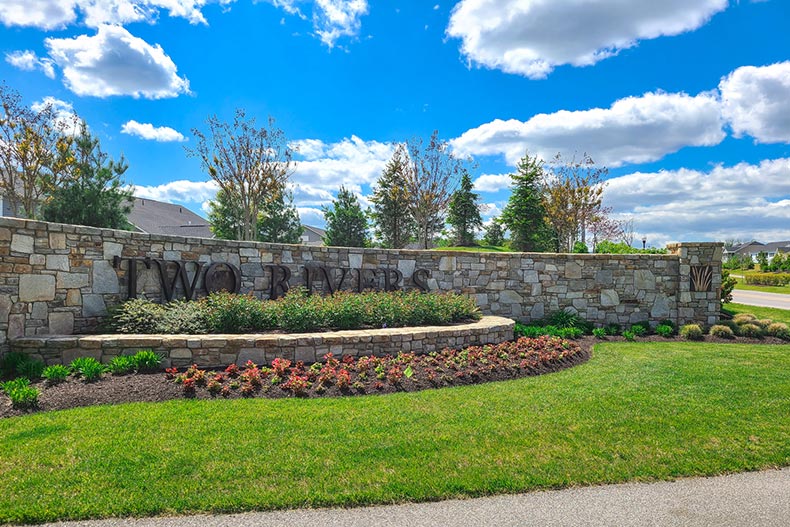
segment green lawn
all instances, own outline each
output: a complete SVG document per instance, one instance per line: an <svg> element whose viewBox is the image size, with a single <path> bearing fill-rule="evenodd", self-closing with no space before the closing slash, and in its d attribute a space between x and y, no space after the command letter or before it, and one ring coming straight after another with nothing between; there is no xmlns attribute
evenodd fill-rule
<svg viewBox="0 0 790 527"><path fill-rule="evenodd" d="M790 325L790 310L786 310L774 308L761 307L743 304L733 303L729 303L723 305L723 311L733 315L740 313L750 313L761 319L771 319L776 322L783 322Z"/></svg>
<svg viewBox="0 0 790 527"><path fill-rule="evenodd" d="M734 289L743 290L759 291L771 293L786 294L790 294L790 286L766 286L752 285L746 284L745 279L743 278L736 277L738 282Z"/></svg>
<svg viewBox="0 0 790 527"><path fill-rule="evenodd" d="M433 250L438 250L472 252L513 252L509 248L502 246L482 245L477 246L469 247L461 246L441 247L437 247Z"/></svg>
<svg viewBox="0 0 790 527"><path fill-rule="evenodd" d="M506 382L395 395L306 400L177 401L79 409L0 420L0 522L37 522L56 519L364 504L470 496L633 480L652 480L790 465L790 346L719 345L700 343L600 343L591 362L560 373Z"/></svg>

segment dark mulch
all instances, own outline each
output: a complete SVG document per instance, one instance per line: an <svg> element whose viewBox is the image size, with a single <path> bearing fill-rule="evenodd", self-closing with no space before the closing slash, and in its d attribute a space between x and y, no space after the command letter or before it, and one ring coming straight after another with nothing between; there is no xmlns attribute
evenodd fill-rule
<svg viewBox="0 0 790 527"><path fill-rule="evenodd" d="M69 409L74 407L135 402L155 402L186 398L201 399L232 399L245 397L236 389L226 397L211 394L203 387L187 395L181 386L161 372L118 376L106 374L98 381L87 383L70 377L64 382L51 386L44 381L30 384L41 391L37 412ZM591 356L593 339L581 339L579 352L561 359L540 364L525 370L503 369L474 376L429 382L426 378L418 373L411 378L404 378L396 385L384 382L379 389L360 390L352 388L340 389L333 384L318 394L313 388L303 395L309 398L347 396L409 392L453 386L459 386L506 380L555 372L586 362ZM278 385L265 385L251 397L270 398L284 398L295 396ZM14 409L8 398L0 394L0 418L24 415L34 411Z"/></svg>

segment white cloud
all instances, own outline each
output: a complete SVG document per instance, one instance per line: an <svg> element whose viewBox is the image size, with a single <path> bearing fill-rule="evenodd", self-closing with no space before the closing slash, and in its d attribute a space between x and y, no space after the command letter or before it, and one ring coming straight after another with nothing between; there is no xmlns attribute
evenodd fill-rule
<svg viewBox="0 0 790 527"><path fill-rule="evenodd" d="M620 99L609 108L597 108L580 111L560 111L550 114L537 114L525 122L513 119L505 121L498 119L467 131L450 142L459 153L467 155L504 155L508 162L514 164L527 152L550 160L558 151L567 159L578 153L587 152L598 164L614 167L627 163L643 163L657 160L686 146L711 146L720 143L725 137L718 101L715 95L705 93L694 96L678 93L671 94L658 92Z"/></svg>
<svg viewBox="0 0 790 527"><path fill-rule="evenodd" d="M297 207L297 211L300 217L300 220L303 225L319 226L320 227L326 224L323 212L320 209L307 207Z"/></svg>
<svg viewBox="0 0 790 527"><path fill-rule="evenodd" d="M132 35L122 26L102 25L95 36L82 35L74 38L47 38L45 43L53 60L62 68L66 86L78 95L102 97L117 95L128 95L153 99L172 97L189 92L188 80L178 76L175 64L159 45L151 45L139 38Z"/></svg>
<svg viewBox="0 0 790 527"><path fill-rule="evenodd" d="M320 40L330 48L334 47L335 43L339 38L348 36L353 37L358 35L361 25L361 17L368 13L368 7L367 0L314 0L313 21L314 29Z"/></svg>
<svg viewBox="0 0 790 527"><path fill-rule="evenodd" d="M82 22L89 27L99 27L105 24L125 24L133 22L144 22L155 23L162 11L166 11L169 16L183 18L194 24L207 23L201 11L207 0L4 0L0 5L0 21L7 26L30 26L45 29L62 28L77 22L79 12L82 16ZM235 0L220 0L220 4L229 4Z"/></svg>
<svg viewBox="0 0 790 527"><path fill-rule="evenodd" d="M56 125L59 126L61 131L68 135L75 135L79 133L82 121L75 112L71 103L56 98L51 96L48 96L31 104L31 109L38 113L47 110L52 112L53 120Z"/></svg>
<svg viewBox="0 0 790 527"><path fill-rule="evenodd" d="M481 192L497 192L510 186L511 180L510 174L483 174L474 181L474 190Z"/></svg>
<svg viewBox="0 0 790 527"><path fill-rule="evenodd" d="M610 179L604 194L606 204L613 207L616 214L634 217L636 230L647 237L649 245L660 246L668 241L717 240L734 238L770 241L790 239L790 158L781 158L754 164L741 163L733 166L717 166L707 172L685 169L647 173L638 172Z"/></svg>
<svg viewBox="0 0 790 527"><path fill-rule="evenodd" d="M39 69L50 79L54 79L55 73L52 60L47 58L39 58L36 53L30 50L21 50L7 53L5 57L8 63L15 67L25 71L33 71Z"/></svg>
<svg viewBox="0 0 790 527"><path fill-rule="evenodd" d="M153 140L159 142L183 142L187 140L181 133L172 128L164 126L156 127L149 123L140 123L134 120L131 120L123 124L121 131L123 133L136 136L148 140Z"/></svg>
<svg viewBox="0 0 790 527"><path fill-rule="evenodd" d="M723 114L729 121L735 136L749 135L762 143L790 143L790 61L787 61L763 67L747 66L738 68L720 82L720 86Z"/></svg>
<svg viewBox="0 0 790 527"><path fill-rule="evenodd" d="M729 0L607 0L585 1L509 0L461 0L453 9L447 31L448 36L461 39L461 53L472 63L536 79L545 77L558 65L587 66L614 55L620 51L637 45L638 41L679 34L699 28L715 14L727 8Z"/></svg>
<svg viewBox="0 0 790 527"><path fill-rule="evenodd" d="M208 201L214 199L217 191L217 184L213 181L200 181L178 180L159 185L153 186L147 186L135 185L133 194L137 197L152 199L165 202L203 203Z"/></svg>

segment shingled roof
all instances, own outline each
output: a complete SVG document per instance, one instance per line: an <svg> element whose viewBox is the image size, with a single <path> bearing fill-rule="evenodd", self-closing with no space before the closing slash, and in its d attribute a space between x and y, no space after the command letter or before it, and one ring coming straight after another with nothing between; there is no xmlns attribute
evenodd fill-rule
<svg viewBox="0 0 790 527"><path fill-rule="evenodd" d="M208 238L214 237L209 227L208 221L183 206L144 198L135 197L131 213L128 216L128 220L138 231L151 234L158 234Z"/></svg>

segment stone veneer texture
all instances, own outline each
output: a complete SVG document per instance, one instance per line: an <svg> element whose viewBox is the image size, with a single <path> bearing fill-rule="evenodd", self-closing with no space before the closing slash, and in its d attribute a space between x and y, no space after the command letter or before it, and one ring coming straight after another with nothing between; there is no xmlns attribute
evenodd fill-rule
<svg viewBox="0 0 790 527"><path fill-rule="evenodd" d="M128 296L128 267L125 262L119 270L113 266L113 257L133 257L208 263L229 262L241 270L241 290L268 299L272 270L265 266L280 265L292 271L291 286L304 283L303 267L313 265L352 269L345 284L352 285L359 269L395 269L404 275L399 287L414 289L414 270L425 269L431 273L426 282L430 290L453 291L474 296L484 314L502 316L522 321L537 320L558 309L569 309L595 324L673 321L679 324L696 322L708 325L718 322L722 245L715 243L683 243L670 246L668 255L594 255L535 253L483 253L345 248L258 243L154 235L6 218L0 218L0 349L7 350L7 339L40 335L93 332L109 307L123 302ZM161 298L162 285L156 264L147 269L141 262L137 275L137 295L156 300ZM690 278L691 269L710 267L709 290L695 291ZM206 293L200 275L195 284L199 296ZM183 286L176 279L175 298L183 293ZM193 278L194 263L186 268L189 281Z"/></svg>

